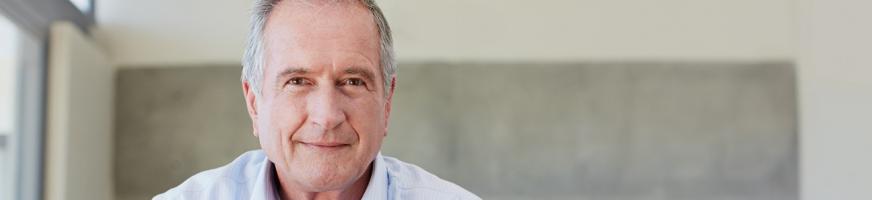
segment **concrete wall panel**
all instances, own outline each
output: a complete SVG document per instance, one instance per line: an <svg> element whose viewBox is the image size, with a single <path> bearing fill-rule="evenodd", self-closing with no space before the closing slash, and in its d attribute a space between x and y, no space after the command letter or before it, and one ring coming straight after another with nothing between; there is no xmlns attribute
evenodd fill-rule
<svg viewBox="0 0 872 200"><path fill-rule="evenodd" d="M783 62L738 63L640 63L603 63L557 64L551 63L497 64L441 63L401 64L389 134L383 147L383 153L417 164L442 177L457 183L487 199L687 199L798 199L795 72L792 64ZM244 106L239 83L239 66L220 67L148 68L124 68L119 73L117 120L116 182L119 198L136 199L156 194L176 185L196 172L223 165L246 150L257 147Z"/></svg>

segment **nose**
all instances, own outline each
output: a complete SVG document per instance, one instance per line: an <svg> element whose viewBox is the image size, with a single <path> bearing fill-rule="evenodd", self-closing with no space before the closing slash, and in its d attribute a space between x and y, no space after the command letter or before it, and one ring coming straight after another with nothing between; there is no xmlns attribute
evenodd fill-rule
<svg viewBox="0 0 872 200"><path fill-rule="evenodd" d="M343 109L343 101L335 88L322 88L309 96L307 104L308 117L311 124L325 132L336 128L346 121L346 116Z"/></svg>

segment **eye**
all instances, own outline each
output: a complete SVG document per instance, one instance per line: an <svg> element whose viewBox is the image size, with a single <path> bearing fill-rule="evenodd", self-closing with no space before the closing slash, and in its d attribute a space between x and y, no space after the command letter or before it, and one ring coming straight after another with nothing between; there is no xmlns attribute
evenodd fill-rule
<svg viewBox="0 0 872 200"><path fill-rule="evenodd" d="M366 85L364 81L360 79L356 78L351 78L343 81L343 85L358 86L364 86Z"/></svg>
<svg viewBox="0 0 872 200"><path fill-rule="evenodd" d="M294 86L299 86L308 85L308 81L306 79L298 77L297 77L289 79L287 84Z"/></svg>

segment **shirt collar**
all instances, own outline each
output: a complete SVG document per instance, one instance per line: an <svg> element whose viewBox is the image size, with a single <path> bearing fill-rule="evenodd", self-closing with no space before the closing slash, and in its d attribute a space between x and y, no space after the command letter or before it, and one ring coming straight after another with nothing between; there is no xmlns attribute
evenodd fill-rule
<svg viewBox="0 0 872 200"><path fill-rule="evenodd" d="M388 176L385 164L382 156L380 152L379 152L373 162L372 169L373 167L371 177L364 194L361 200L379 200L388 199L388 187L389 183Z"/></svg>
<svg viewBox="0 0 872 200"><path fill-rule="evenodd" d="M253 187L251 196L250 200L276 200L280 199L277 191L275 187L276 185L274 175L275 177L275 169L273 163L266 158L265 157L263 163L257 178L255 180L255 184Z"/></svg>
<svg viewBox="0 0 872 200"><path fill-rule="evenodd" d="M383 158L380 152L379 152L373 162L371 177L363 196L361 200L377 200L388 199L388 176ZM279 195L275 187L278 185L275 181L275 169L273 163L266 158L263 160L263 167L261 168L252 191L251 200L279 200Z"/></svg>

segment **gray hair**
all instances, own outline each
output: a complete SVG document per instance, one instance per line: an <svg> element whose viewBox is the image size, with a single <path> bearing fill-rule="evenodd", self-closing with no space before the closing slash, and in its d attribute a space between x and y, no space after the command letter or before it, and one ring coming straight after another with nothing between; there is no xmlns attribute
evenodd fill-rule
<svg viewBox="0 0 872 200"><path fill-rule="evenodd" d="M243 82L248 82L249 86L256 96L260 96L264 70L264 31L268 17L276 4L282 0L255 0L251 18L249 35L248 35L246 48L242 60L243 69L241 78ZM380 63L382 71L385 93L386 97L392 85L390 77L396 74L397 70L397 65L394 57L393 44L390 28L381 10L373 0L360 0L367 9L372 13L380 38Z"/></svg>

